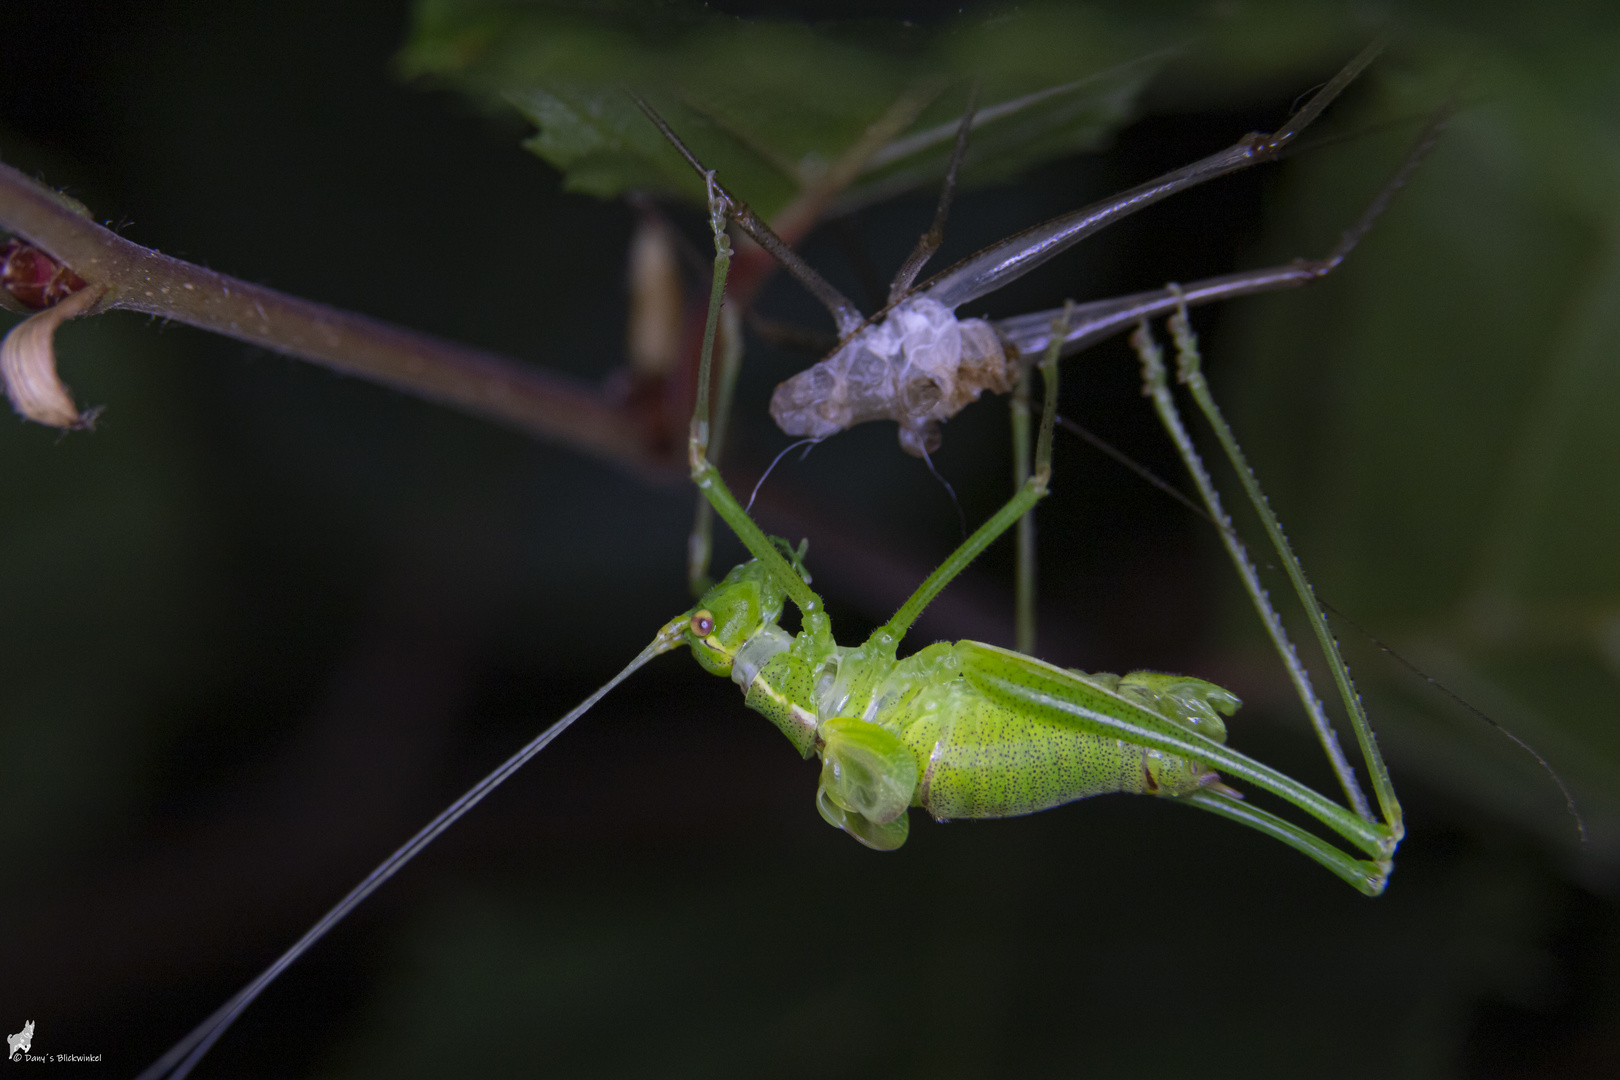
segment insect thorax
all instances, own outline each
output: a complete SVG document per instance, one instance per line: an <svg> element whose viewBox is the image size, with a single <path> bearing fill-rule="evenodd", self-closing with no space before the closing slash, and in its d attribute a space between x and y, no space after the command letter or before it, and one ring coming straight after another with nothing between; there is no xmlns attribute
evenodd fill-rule
<svg viewBox="0 0 1620 1080"><path fill-rule="evenodd" d="M783 431L798 437L823 438L862 422L885 419L897 421L902 448L919 457L939 446L938 426L988 390L1004 394L1013 388L1018 372L990 324L980 319L958 320L950 308L921 295L897 304L881 321L863 327L823 360L780 384L771 400L771 414Z"/></svg>

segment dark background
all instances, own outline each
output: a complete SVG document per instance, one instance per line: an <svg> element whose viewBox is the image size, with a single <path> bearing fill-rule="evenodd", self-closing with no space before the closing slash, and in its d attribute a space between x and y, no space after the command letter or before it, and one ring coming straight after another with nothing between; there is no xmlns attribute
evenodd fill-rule
<svg viewBox="0 0 1620 1080"><path fill-rule="evenodd" d="M1341 624L1406 805L1410 830L1388 895L1368 901L1293 852L1223 822L1146 799L1104 798L1019 821L916 826L904 851L879 857L824 826L813 810L814 773L722 683L675 655L638 674L299 963L225 1037L197 1075L1620 1076L1614 669L1600 637L1615 603L1613 479L1581 408L1602 416L1614 382L1557 359L1590 330L1568 314L1606 280L1611 102L1580 79L1620 59L1600 15L1533 38L1480 12L1476 49L1493 82L1344 274L1313 289L1198 316L1215 377L1325 597L1538 745L1581 796L1593 842L1580 852L1556 789L1521 755ZM141 1069L255 973L438 807L618 669L687 599L682 561L693 496L478 421L226 340L117 313L63 331L63 374L82 402L108 406L93 435L0 425L0 1027L36 1019L35 1052L98 1053L109 1076ZM517 146L528 127L392 74L410 14L402 3L210 5L0 5L0 157L81 199L128 238L237 276L598 380L622 363L629 208L561 192L556 174ZM1092 670L1184 669L1233 686L1250 704L1233 725L1235 745L1314 784L1330 783L1276 666L1241 612L1209 527L1071 439L1041 517L1043 657ZM1422 118L1379 126L1422 49L1461 48L1441 10L1385 87L1350 94L1332 147L1174 199L986 302L1004 315L1324 251L1372 195ZM768 527L801 530L845 643L882 619L958 538L956 509L885 423L845 434L776 472ZM1271 126L1333 63L1190 94L1170 79L1110 149L962 199L947 257ZM1175 475L1123 344L1069 365L1062 408L1165 475ZM1543 597L1492 638L1469 597L1487 559L1472 549L1522 474L1533 491L1513 597ZM936 462L977 522L1007 494L1005 411L992 402L954 420ZM954 589L918 636L1011 642L1010 555L998 548ZM734 467L752 476L787 441L762 421L768 389L803 361L752 343L741 394ZM931 213L922 195L862 211L852 223L883 268L894 264ZM1527 437L1545 383L1578 402L1572 447ZM816 308L776 281L761 309L822 326ZM818 234L804 254L857 291L838 244Z"/></svg>

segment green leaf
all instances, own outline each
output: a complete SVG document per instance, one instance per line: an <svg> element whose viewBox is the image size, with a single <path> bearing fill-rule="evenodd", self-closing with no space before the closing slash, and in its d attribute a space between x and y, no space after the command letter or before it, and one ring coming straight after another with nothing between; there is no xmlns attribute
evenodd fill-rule
<svg viewBox="0 0 1620 1080"><path fill-rule="evenodd" d="M767 218L801 195L831 182L838 209L846 209L939 180L971 87L977 84L979 113L962 179L968 185L1001 181L1042 162L1096 147L1137 114L1144 89L1172 57L1197 54L1206 71L1245 68L1258 22L1268 27L1266 64L1282 68L1359 41L1332 15L1243 17L1201 8L1184 15L1144 18L1133 10L1065 4L1027 5L989 15L973 12L924 26L901 23L744 20L688 4L511 3L494 0L423 0L400 63L406 75L438 79L493 107L514 107L538 129L525 145L564 173L568 188L608 197L636 188L703 200L701 181L638 112L629 91L646 96L705 165ZM854 179L839 176L840 161L856 166ZM883 134L858 153L869 129Z"/></svg>

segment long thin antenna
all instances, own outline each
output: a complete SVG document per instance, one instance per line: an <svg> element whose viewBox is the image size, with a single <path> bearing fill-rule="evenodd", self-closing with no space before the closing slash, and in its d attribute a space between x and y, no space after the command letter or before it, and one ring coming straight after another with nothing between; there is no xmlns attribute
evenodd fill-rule
<svg viewBox="0 0 1620 1080"><path fill-rule="evenodd" d="M1329 613L1352 628L1414 675L1420 678L1465 710L1494 729L1535 760L1540 767L1557 787L1566 804L1566 809L1576 827L1580 846L1584 849L1588 847L1588 836L1586 824L1572 791L1548 760L1527 742L1481 709L1426 672L1362 627L1337 607L1319 598L1318 602Z"/></svg>
<svg viewBox="0 0 1620 1080"><path fill-rule="evenodd" d="M139 1076L138 1080L182 1080L251 1003L293 963L390 878L423 851L433 841L542 750L615 687L651 659L680 645L688 616L683 615L667 623L649 645L621 671L566 716L556 722L465 793L380 864L273 963Z"/></svg>
<svg viewBox="0 0 1620 1080"><path fill-rule="evenodd" d="M815 445L822 441L822 437L812 437L799 440L790 444L777 454L756 483L750 494L748 501L744 508L744 513L749 513L764 483L784 457L794 450L802 446L807 447L805 455L801 457L801 461Z"/></svg>
<svg viewBox="0 0 1620 1080"><path fill-rule="evenodd" d="M925 447L921 455L930 473L944 488L951 500L959 519L959 525L962 541L966 540L968 531L965 513L958 497L953 487L936 468Z"/></svg>

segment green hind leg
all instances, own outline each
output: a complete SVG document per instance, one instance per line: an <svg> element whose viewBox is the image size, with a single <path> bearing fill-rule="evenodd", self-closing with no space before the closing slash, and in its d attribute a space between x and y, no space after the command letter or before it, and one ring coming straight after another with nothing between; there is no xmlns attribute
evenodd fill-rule
<svg viewBox="0 0 1620 1080"><path fill-rule="evenodd" d="M1344 861L1331 846L1258 808L1236 803L1213 792L1201 792L1182 801L1240 822L1280 840L1314 858L1372 896L1383 890L1395 848L1404 834L1401 812L1360 702L1338 650L1298 562L1202 376L1200 355L1183 306L1170 321L1178 352L1178 380L1187 386L1218 438L1262 521L1309 617L1341 693L1369 769L1384 821L1376 822L1279 617L1261 585L1253 563L1224 510L1215 487L1183 423L1168 384L1162 353L1145 321L1131 339L1143 361L1144 393L1151 398L1166 430L1177 447L1280 656L1356 815L1383 835L1386 848L1377 862Z"/></svg>

